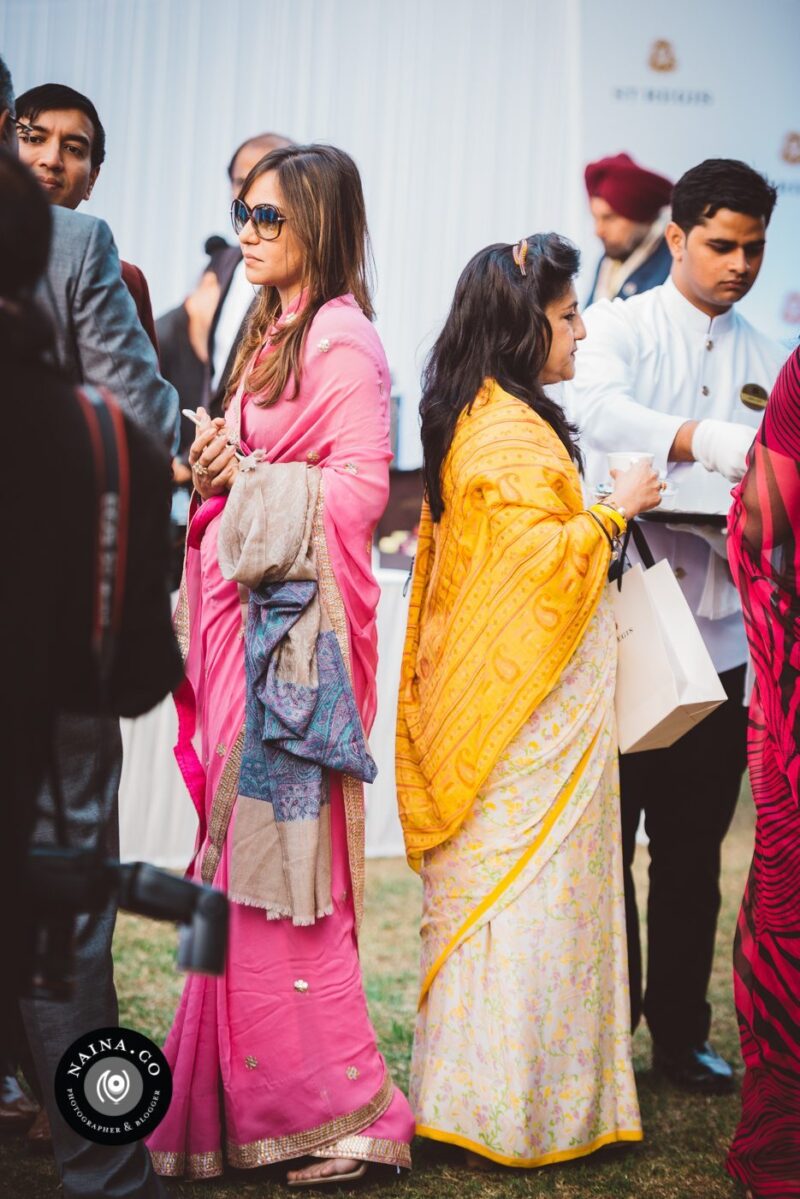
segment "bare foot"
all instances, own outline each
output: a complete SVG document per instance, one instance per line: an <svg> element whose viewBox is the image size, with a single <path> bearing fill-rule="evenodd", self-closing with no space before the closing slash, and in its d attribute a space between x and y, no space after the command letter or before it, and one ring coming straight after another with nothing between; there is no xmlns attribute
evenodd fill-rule
<svg viewBox="0 0 800 1199"><path fill-rule="evenodd" d="M289 1171L287 1175L287 1181L292 1182L333 1178L343 1175L348 1175L355 1172L364 1164L357 1159L339 1158L323 1159L300 1170Z"/></svg>

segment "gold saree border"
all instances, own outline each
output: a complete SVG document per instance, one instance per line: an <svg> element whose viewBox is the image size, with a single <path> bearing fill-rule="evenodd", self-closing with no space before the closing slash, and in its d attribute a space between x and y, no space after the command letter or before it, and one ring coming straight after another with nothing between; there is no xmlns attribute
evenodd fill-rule
<svg viewBox="0 0 800 1199"><path fill-rule="evenodd" d="M185 570L185 554L184 556L184 568L182 572L178 595L178 600L173 618L173 622L177 640L183 663L185 664L189 651L190 637L190 620L187 588Z"/></svg>
<svg viewBox="0 0 800 1199"><path fill-rule="evenodd" d="M391 1076L387 1070L378 1092L373 1098L350 1114L336 1118L312 1129L282 1137L261 1139L245 1144L236 1144L230 1141L226 1142L226 1161L235 1168L247 1169L270 1164L306 1155L310 1155L334 1142L357 1133L360 1129L367 1128L385 1112L391 1103L394 1087Z"/></svg>
<svg viewBox="0 0 800 1199"><path fill-rule="evenodd" d="M222 1151L218 1150L199 1154L191 1154L172 1152L151 1151L150 1156L156 1174L163 1177L176 1177L185 1176L191 1179L207 1179L220 1176L224 1170Z"/></svg>
<svg viewBox="0 0 800 1199"><path fill-rule="evenodd" d="M371 1146L377 1156L362 1159L402 1165L407 1163L400 1159L404 1148L410 1167L410 1147L394 1142L356 1135L360 1129L367 1128L388 1110L394 1091L393 1081L388 1069L378 1091L373 1098L351 1113L302 1132L274 1138L263 1138L244 1144L226 1141L224 1157L221 1149L199 1154L176 1152L152 1151L151 1156L156 1173L168 1177L186 1176L191 1179L214 1178L223 1173L225 1164L237 1169L250 1169L304 1156L340 1156L326 1153L325 1149L362 1143L365 1149ZM355 1152L347 1156L359 1156Z"/></svg>
<svg viewBox="0 0 800 1199"><path fill-rule="evenodd" d="M411 1152L409 1144L384 1138L377 1138L359 1135L342 1138L334 1143L313 1152L312 1156L319 1158L333 1158L340 1157L372 1162L385 1165L411 1169Z"/></svg>
<svg viewBox="0 0 800 1199"><path fill-rule="evenodd" d="M577 787L584 774L587 764L595 749L604 727L601 723L581 757L569 781L543 820L541 828L531 844L505 876L478 904L452 936L428 970L421 986L418 1004L420 1009L437 974L449 956L483 915L516 879L536 852L544 843Z"/></svg>
<svg viewBox="0 0 800 1199"><path fill-rule="evenodd" d="M484 1145L456 1133L451 1133L423 1125L417 1125L416 1131L419 1136L444 1143L452 1144L473 1152L500 1165L525 1169L560 1163L586 1156L610 1144L640 1142L644 1139L642 1130L616 1130L602 1135L587 1144L564 1150L555 1151L533 1158L516 1158L496 1153Z"/></svg>
<svg viewBox="0 0 800 1199"><path fill-rule="evenodd" d="M212 884L220 861L233 809L238 792L238 784L245 734L244 724L240 729L224 767L212 801L208 827L208 844L202 859L201 872L202 881L208 885Z"/></svg>
<svg viewBox="0 0 800 1199"><path fill-rule="evenodd" d="M189 544L189 530L192 519L188 519L184 540L183 560L178 593L178 599L173 618L173 624L182 659L185 665L188 656L190 644L190 614L186 576L186 567ZM195 495L199 494L193 489L190 499L190 508Z"/></svg>
<svg viewBox="0 0 800 1199"><path fill-rule="evenodd" d="M317 565L319 595L337 639L351 686L353 681L346 612L329 556L324 527L324 484L321 480L313 521L312 535ZM350 775L342 774L343 799L346 822L347 846L355 915L355 930L358 935L363 915L365 880L365 823L363 782Z"/></svg>

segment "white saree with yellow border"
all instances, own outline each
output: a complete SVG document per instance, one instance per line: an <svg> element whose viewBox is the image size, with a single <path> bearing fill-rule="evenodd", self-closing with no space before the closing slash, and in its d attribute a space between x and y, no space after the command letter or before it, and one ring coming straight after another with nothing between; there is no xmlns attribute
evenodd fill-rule
<svg viewBox="0 0 800 1199"><path fill-rule="evenodd" d="M550 426L495 384L488 384L469 414L463 414L443 471L445 513L437 527L423 509L398 714L398 792L409 857L424 879L421 985L409 1094L420 1135L464 1147L504 1165L530 1167L576 1158L612 1143L642 1139L631 1052L614 694L616 659L615 627L603 594L610 555L601 510L585 511L576 470Z"/></svg>
<svg viewBox="0 0 800 1199"><path fill-rule="evenodd" d="M527 1167L568 1160L614 1142L641 1140L642 1133L631 1059L624 899L622 886L617 754L613 710L615 632L611 614L601 605L561 680L502 755L457 835L425 854L423 862L422 995L415 1035L410 1097L420 1135L461 1145L502 1164Z"/></svg>

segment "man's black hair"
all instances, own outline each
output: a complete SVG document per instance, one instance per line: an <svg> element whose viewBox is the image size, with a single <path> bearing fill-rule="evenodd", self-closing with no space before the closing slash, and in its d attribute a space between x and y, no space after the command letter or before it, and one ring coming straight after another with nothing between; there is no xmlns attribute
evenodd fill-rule
<svg viewBox="0 0 800 1199"><path fill-rule="evenodd" d="M12 78L9 69L2 58L0 56L0 113L4 111L8 110L13 118L15 112L14 93Z"/></svg>
<svg viewBox="0 0 800 1199"><path fill-rule="evenodd" d="M688 235L691 229L713 217L721 208L763 219L768 226L777 198L777 189L769 183L765 177L743 162L730 159L708 159L687 171L674 185L671 198L672 220Z"/></svg>
<svg viewBox="0 0 800 1199"><path fill-rule="evenodd" d="M105 131L93 103L84 95L66 85L54 83L48 83L30 89L19 96L16 103L16 116L18 122L35 123L40 114L48 112L72 109L76 109L84 113L93 125L94 133L92 140L90 154L92 169L99 167L105 159Z"/></svg>

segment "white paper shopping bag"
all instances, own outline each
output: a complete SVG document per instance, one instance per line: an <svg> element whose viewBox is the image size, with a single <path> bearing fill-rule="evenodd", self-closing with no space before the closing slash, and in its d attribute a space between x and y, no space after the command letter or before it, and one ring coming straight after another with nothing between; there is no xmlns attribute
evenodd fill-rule
<svg viewBox="0 0 800 1199"><path fill-rule="evenodd" d="M668 562L663 560L645 570L637 563L608 588L617 628L618 660L616 690L616 711L620 753L668 747L692 728L727 698L691 611Z"/></svg>

